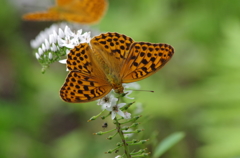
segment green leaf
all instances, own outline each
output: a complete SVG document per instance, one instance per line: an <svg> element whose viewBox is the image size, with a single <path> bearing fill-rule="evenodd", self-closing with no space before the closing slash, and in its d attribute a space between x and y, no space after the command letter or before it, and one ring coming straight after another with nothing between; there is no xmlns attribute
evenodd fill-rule
<svg viewBox="0 0 240 158"><path fill-rule="evenodd" d="M172 134L159 143L159 144L156 148L153 155L154 158L158 158L159 157L163 154L173 146L177 143L184 138L185 134L186 133L180 132L176 132Z"/></svg>

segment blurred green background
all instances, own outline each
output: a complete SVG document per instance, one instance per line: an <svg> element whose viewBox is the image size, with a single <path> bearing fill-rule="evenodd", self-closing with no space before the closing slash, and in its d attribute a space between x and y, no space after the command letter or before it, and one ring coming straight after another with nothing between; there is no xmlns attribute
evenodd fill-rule
<svg viewBox="0 0 240 158"><path fill-rule="evenodd" d="M110 0L108 12L99 24L91 27L104 32L118 32L131 37L136 41L144 41L171 44L175 49L175 54L171 60L162 70L150 77L139 82L142 89L154 90L156 93L136 92L131 95L143 106L143 117L139 120L145 130L142 134L142 138L151 138L147 147L151 153L155 147L156 143L173 133L179 131L185 132L186 136L183 140L164 154L161 158L235 158L240 157L240 18L240 0L234 0L200 0L196 1L186 0ZM41 67L32 53L29 43L42 30L49 26L51 22L27 22L21 20L21 15L30 11L44 10L54 1L1 0L0 13L0 158L78 158L82 157L87 158L97 157L102 158L113 157L117 154L107 155L103 153L116 144L116 140L110 141L106 140L107 135L101 136L93 136L92 133L103 130L102 125L105 121L99 119L95 121L87 123L88 119L99 112L100 108L93 102L85 104L69 104L62 101L59 96L59 90L67 74L65 66L57 63L52 65L43 76L41 72ZM109 129L114 128L109 119ZM152 137L153 133L158 137Z"/></svg>

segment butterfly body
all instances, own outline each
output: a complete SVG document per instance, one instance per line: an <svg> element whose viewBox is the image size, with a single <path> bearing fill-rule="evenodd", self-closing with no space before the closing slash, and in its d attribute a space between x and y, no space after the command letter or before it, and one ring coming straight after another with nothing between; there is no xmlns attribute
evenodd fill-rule
<svg viewBox="0 0 240 158"><path fill-rule="evenodd" d="M60 95L64 101L78 103L88 102L99 99L108 94L113 88L116 93L123 93L124 89L121 83L128 83L138 81L150 76L156 72L170 60L174 52L173 48L169 45L165 44L154 44L146 42L135 42L129 37L122 34L114 33L107 33L94 37L89 43L82 43L72 49L68 55L67 63L67 67L70 72L65 82L60 91Z"/></svg>

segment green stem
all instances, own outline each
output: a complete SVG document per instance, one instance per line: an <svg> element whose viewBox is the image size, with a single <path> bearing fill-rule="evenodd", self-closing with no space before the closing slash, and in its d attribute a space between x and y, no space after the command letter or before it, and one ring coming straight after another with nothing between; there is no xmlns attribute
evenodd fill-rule
<svg viewBox="0 0 240 158"><path fill-rule="evenodd" d="M125 154L127 158L131 158L130 152L129 151L128 144L127 144L125 139L124 136L124 135L121 129L121 126L116 117L115 117L114 121L115 119L116 123L117 129L120 137L122 140L125 151Z"/></svg>
<svg viewBox="0 0 240 158"><path fill-rule="evenodd" d="M106 110L101 111L98 115L97 115L90 118L87 122L89 122L96 119L98 117Z"/></svg>

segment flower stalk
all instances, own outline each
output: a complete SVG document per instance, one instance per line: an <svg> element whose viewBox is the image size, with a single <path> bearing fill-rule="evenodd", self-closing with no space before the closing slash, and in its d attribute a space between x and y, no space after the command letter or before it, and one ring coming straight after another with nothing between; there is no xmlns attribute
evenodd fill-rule
<svg viewBox="0 0 240 158"><path fill-rule="evenodd" d="M121 125L116 118L115 118L117 130L122 141L125 152L125 154L127 158L131 158L130 152L129 151L128 144L127 144L125 139L124 134L121 129Z"/></svg>

